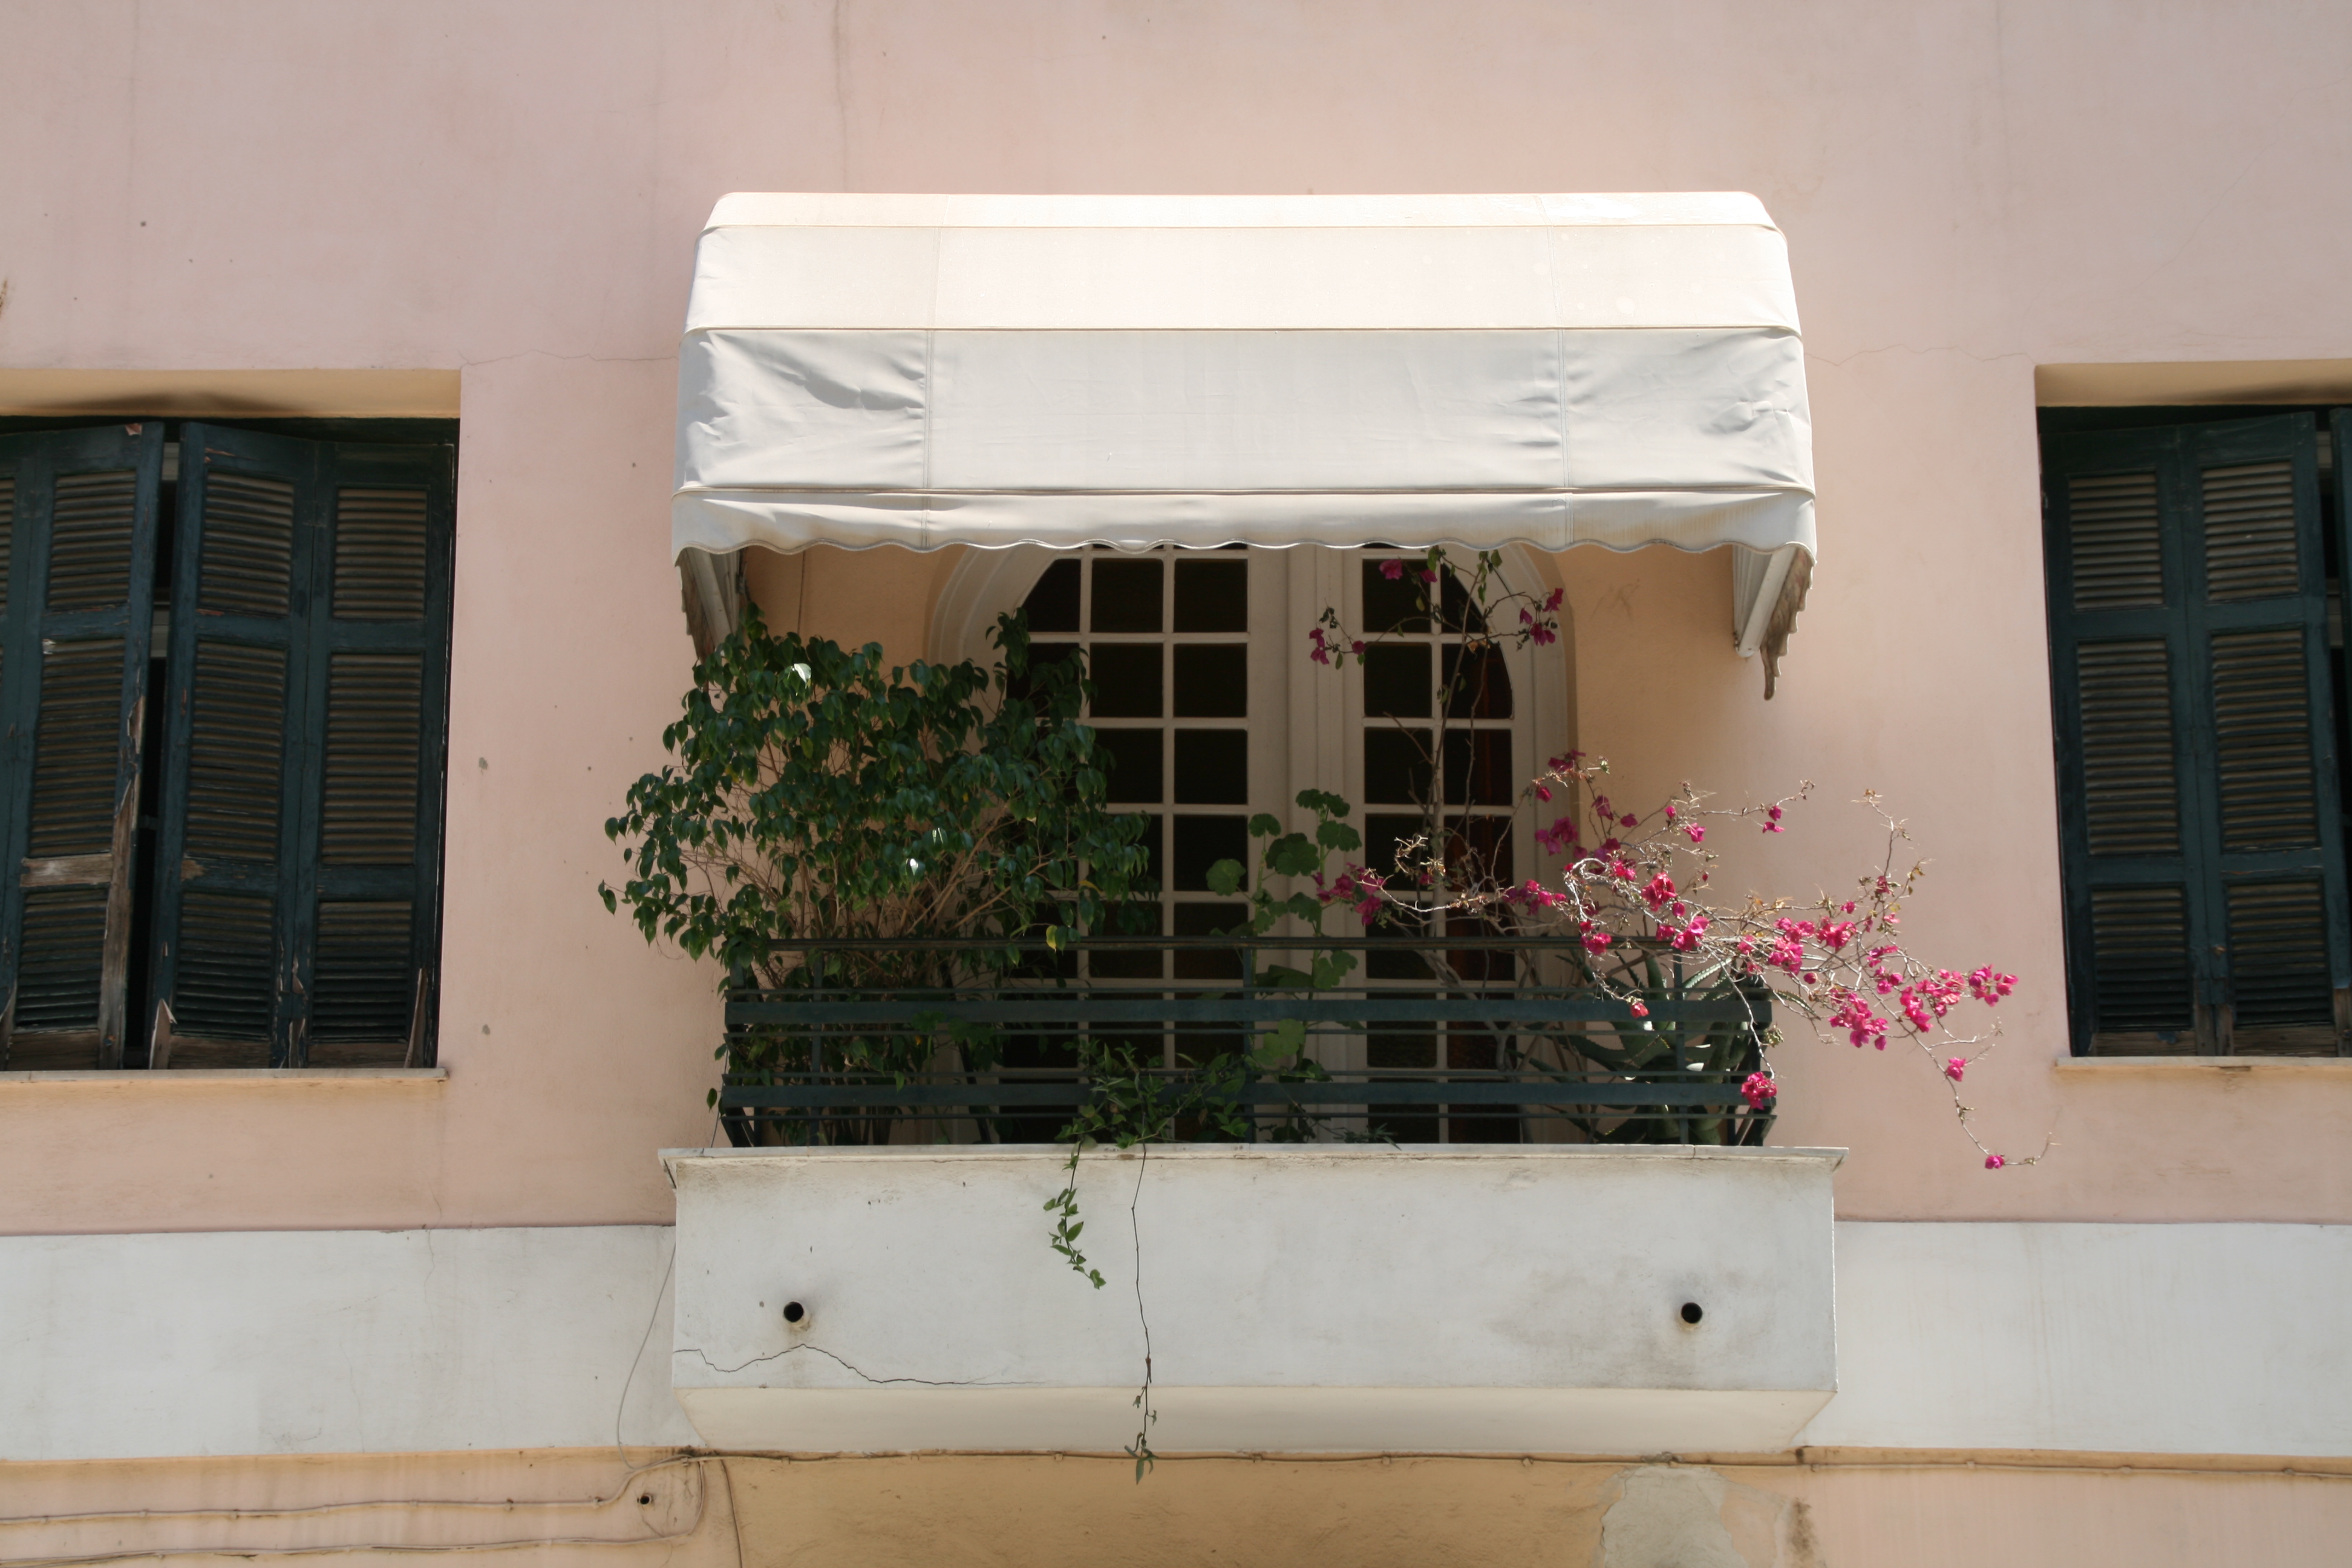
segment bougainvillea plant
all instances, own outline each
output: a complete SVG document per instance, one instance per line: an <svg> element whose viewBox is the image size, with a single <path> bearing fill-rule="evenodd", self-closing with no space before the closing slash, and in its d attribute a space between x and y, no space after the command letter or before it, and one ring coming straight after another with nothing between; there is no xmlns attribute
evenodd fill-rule
<svg viewBox="0 0 2352 1568"><path fill-rule="evenodd" d="M1990 1009L2012 992L2018 978L1987 964L1964 972L1932 965L1912 954L1901 936L1902 908L1927 871L1923 860L1899 865L1908 831L1870 791L1857 803L1874 814L1885 834L1885 852L1844 895L1725 900L1712 887L1718 857L1708 837L1745 826L1769 836L1785 832L1790 806L1813 793L1810 782L1780 799L1725 807L1688 784L1648 811L1630 810L1607 794L1608 762L1573 751L1551 759L1521 795L1538 845L1561 864L1555 879L1505 880L1428 805L1423 832L1401 843L1389 868L1350 863L1335 875L1315 877L1317 899L1350 907L1367 929L1385 923L1423 930L1433 915L1471 920L1512 935L1567 936L1580 980L1645 1019L1657 995L1661 960L1672 965L1681 987L1752 998L1763 992L1828 1037L1883 1052L1893 1038L1922 1056L1988 1170L2036 1163L2043 1155L2005 1156L1979 1139L1961 1091L1967 1074L1996 1047L1998 1019L1980 1012L1981 1028L1965 1029L1969 1004ZM1486 648L1555 642L1560 595L1500 594L1497 556L1481 552L1475 572L1455 574L1443 547L1381 565L1385 577L1418 583L1422 622L1465 634L1459 672L1486 668L1470 655ZM1328 608L1309 631L1309 658L1336 669L1367 655L1383 635L1353 636ZM1769 1063L1745 1079L1742 1095L1758 1110L1776 1101L1779 1089ZM1604 1069L1624 1059L1621 1052L1580 1041ZM1448 691L1435 707L1439 716L1463 706ZM1778 1030L1763 1029L1767 1046L1781 1043Z"/></svg>

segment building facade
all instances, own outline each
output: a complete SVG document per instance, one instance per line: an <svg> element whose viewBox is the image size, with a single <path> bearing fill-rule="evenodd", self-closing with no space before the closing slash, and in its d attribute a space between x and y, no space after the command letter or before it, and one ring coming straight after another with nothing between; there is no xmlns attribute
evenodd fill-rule
<svg viewBox="0 0 2352 1568"><path fill-rule="evenodd" d="M2352 1105L2342 784L2352 218L2352 26L2324 5L1755 6L887 4L559 6L16 4L0 11L0 453L7 468L7 1010L0 1090L0 1562L514 1553L556 1562L1517 1561L1576 1563L2332 1563L2352 1516L2352 1173L2333 1114ZM1725 859L1721 880L1803 895L1846 883L1882 846L1856 795L1878 791L1931 864L1904 928L1920 952L2015 973L1999 1050L1967 1075L1973 1147L1931 1068L1786 1029L1771 1147L1647 1156L1485 1149L1455 1116L1391 1149L1313 1149L1309 1219L1285 1220L1268 1152L1170 1153L1157 1314L1160 1462L1139 1482L1129 1455L1135 1301L1086 1289L1045 1245L1059 1162L926 1150L717 1152L720 973L606 912L607 820L662 752L698 649L754 603L772 626L934 662L983 654L993 615L1023 604L1146 683L1102 711L1129 805L1157 810L1171 934L1213 929L1232 822L1312 785L1379 807L1382 762L1353 687L1326 697L1304 633L1325 603L1351 613L1412 520L1242 522L1242 492L1434 491L1484 454L1426 381L1419 447L1348 447L1381 411L1371 369L1290 394L1274 360L1051 359L1081 332L1300 333L1752 330L1790 351L1781 381L1698 356L1663 421L1707 448L1778 419L1777 524L1500 536L1517 584L1560 598L1559 643L1512 651L1512 710L1470 715L1471 744L1527 762L1574 748L1610 758L1621 797L1815 795ZM813 351L710 373L712 329L916 334L941 411L945 335L996 333L961 386L1139 393L1117 416L1141 447L1170 437L1156 391L1263 398L1182 437L1256 476L1188 490L1202 533L1101 521L1145 482L1066 436L1073 480L988 465L1043 426L949 428L863 367L826 384ZM1487 319L1462 235L1508 230L1494 193L1635 193L1612 223L1736 192L1790 293L1732 320L1733 263L1628 262L1622 285ZM915 320L888 256L746 270L829 320L709 316L727 198L778 232L1128 236L1118 265L1060 275L1042 251L953 309L933 273ZM1187 228L1406 236L1298 274L1183 248ZM709 432L764 409L772 509L730 535ZM1620 1331L1589 1305L1695 1306L1717 1279L1763 1327ZM1012 550L945 520L947 491L1024 500ZM1563 468L1633 458L1636 435L1560 419ZM1103 1251L1133 1166L1108 1154L1080 1178ZM919 416L919 479L845 474ZM1218 1271L1256 1248L1286 1295L1241 1300ZM938 536L856 532L916 491ZM1601 206L1524 197L1566 247ZM1381 483L1297 478L1324 439ZM1218 196L1129 212L1050 198ZM1037 494L1095 509L1049 539ZM1738 488L1696 462L1651 489ZM1453 810L1505 818L1468 772ZM1570 1254L1544 1226L1594 1216Z"/></svg>

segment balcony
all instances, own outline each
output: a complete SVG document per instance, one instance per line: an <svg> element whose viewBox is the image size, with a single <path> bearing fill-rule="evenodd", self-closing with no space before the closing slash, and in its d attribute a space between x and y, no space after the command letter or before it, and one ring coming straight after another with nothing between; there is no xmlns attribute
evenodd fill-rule
<svg viewBox="0 0 2352 1568"><path fill-rule="evenodd" d="M1583 989L1558 947L1499 941L1440 952L1368 943L1360 985L1311 991L1259 983L1280 955L1230 942L1097 943L1031 963L1056 972L958 992L736 994L728 1008L738 1063L719 1100L733 1147L666 1154L679 1208L674 1387L705 1441L723 1448L802 1451L1113 1450L1136 1442L1148 1328L1159 1452L1756 1452L1784 1447L1834 1391L1830 1178L1839 1152L1763 1147L1770 1116L1741 1097L1762 1022L1752 998L1685 991L1666 963L1640 1005ZM1162 1132L1219 1139L1088 1150L1074 1182L1095 1289L1048 1246L1068 1152L1050 1140L1081 1106L1191 1093ZM1133 1071L1119 1084L1081 1066L1080 1039L1117 1040ZM1306 1042L1303 1058L1267 1049L1273 1039ZM884 1058L928 1070L863 1071Z"/></svg>

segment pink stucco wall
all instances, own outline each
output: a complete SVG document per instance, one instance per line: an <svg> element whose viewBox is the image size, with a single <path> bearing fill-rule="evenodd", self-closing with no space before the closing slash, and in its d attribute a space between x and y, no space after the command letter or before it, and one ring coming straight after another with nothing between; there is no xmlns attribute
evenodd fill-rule
<svg viewBox="0 0 2352 1568"><path fill-rule="evenodd" d="M1723 563L1663 553L1570 558L1581 738L1632 782L1763 792L1811 776L1828 803L1882 789L1937 861L1912 928L1923 946L2022 974L2002 1063L1971 1097L2000 1147L2061 1146L2035 1171L1978 1172L1916 1064L1802 1045L1787 1053L1789 1141L1853 1145L1840 1201L1856 1217L2352 1219L2352 1069L2065 1071L2033 427L2038 363L2352 359L2343 284L2351 240L2352 33L2329 4L1595 4L1494 0L1375 7L1323 0L769 4L16 4L0 16L0 403L45 407L41 371L457 370L463 418L441 1086L134 1082L0 1085L0 1224L16 1231L554 1224L666 1219L671 1205L652 1151L703 1140L717 1012L709 973L643 945L593 895L615 862L600 825L656 748L689 659L667 548L671 380L695 232L730 189L1185 192L1749 189L1788 231L1810 351L1824 560L1774 703L1725 645ZM1865 839L1827 805L1746 869L1784 889L1849 877Z"/></svg>

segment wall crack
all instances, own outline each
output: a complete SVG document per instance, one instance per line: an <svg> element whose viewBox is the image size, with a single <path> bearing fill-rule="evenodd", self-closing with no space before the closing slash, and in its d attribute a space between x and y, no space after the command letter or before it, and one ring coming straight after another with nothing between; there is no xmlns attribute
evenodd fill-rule
<svg viewBox="0 0 2352 1568"><path fill-rule="evenodd" d="M735 1366L721 1366L698 1347L677 1347L673 1355L693 1354L715 1373L727 1376L748 1368L803 1352L814 1352L831 1360L864 1382L874 1385L908 1384L940 1387L996 1386L1001 1388L1019 1385L983 1378L963 1379L929 1379L908 1376L880 1377L871 1375L832 1351L812 1344L800 1344L752 1358Z"/></svg>

